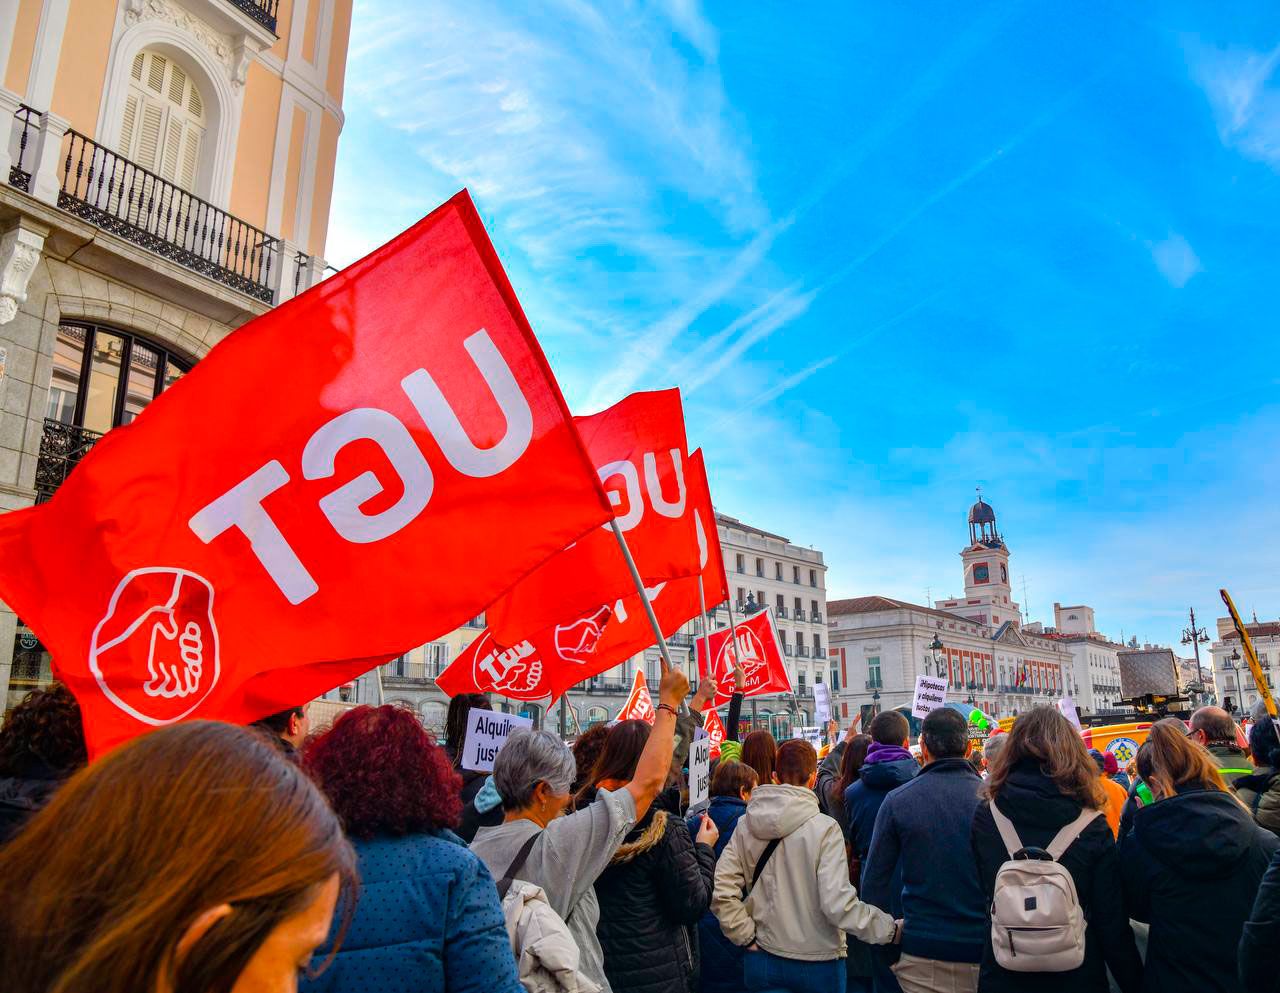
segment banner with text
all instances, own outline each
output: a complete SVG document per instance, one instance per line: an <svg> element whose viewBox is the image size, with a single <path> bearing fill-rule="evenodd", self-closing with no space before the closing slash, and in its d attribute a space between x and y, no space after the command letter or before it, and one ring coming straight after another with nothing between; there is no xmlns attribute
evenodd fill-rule
<svg viewBox="0 0 1280 993"><path fill-rule="evenodd" d="M494 759L514 729L532 727L532 719L473 707L469 713L466 733L460 765L463 769L484 772L492 771Z"/></svg>
<svg viewBox="0 0 1280 993"><path fill-rule="evenodd" d="M792 693L792 686L784 664L780 641L771 608L766 609L736 624L736 646L733 637L734 629L722 628L697 641L697 653L700 679L713 678L717 685L716 706L723 706L731 699L733 691L733 672L735 660L741 662L745 675L744 696L748 697L779 692Z"/></svg>
<svg viewBox="0 0 1280 993"><path fill-rule="evenodd" d="M701 729L697 729L694 740L691 744L689 755L689 800L688 813L695 813L709 804L711 750L712 746L710 736Z"/></svg>
<svg viewBox="0 0 1280 993"><path fill-rule="evenodd" d="M467 193L462 192L391 242L314 288L234 331L130 423L106 434L44 505L0 515L0 597L35 630L52 655L54 671L81 703L87 741L94 754L137 733L188 718L215 718L244 723L297 704L463 624L538 565L609 520L613 512L568 413L563 398Z"/></svg>
<svg viewBox="0 0 1280 993"><path fill-rule="evenodd" d="M938 678L922 675L917 678L912 709L913 717L924 718L932 711L946 705L947 682L945 678Z"/></svg>

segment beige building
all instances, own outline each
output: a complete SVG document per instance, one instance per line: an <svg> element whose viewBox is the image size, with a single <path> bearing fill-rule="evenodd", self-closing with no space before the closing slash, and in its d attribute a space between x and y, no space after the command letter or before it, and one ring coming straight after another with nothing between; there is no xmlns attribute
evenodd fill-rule
<svg viewBox="0 0 1280 993"><path fill-rule="evenodd" d="M790 737L792 725L812 725L814 709L813 684L828 679L824 640L826 633L826 568L821 552L719 513L716 520L737 620L760 605L772 606L784 648L784 658L795 694L754 697L744 708L744 732L752 721L780 737ZM416 710L428 726L442 731L449 699L435 686L435 678L485 627L482 616L433 643L420 647L380 669L384 698ZM636 671L643 670L650 685L655 688L660 677L660 655L655 646L600 675L588 679L571 691L568 731L614 719L627 699ZM696 686L695 642L702 630L696 618L667 640L673 661L686 665ZM524 714L559 730L558 708L547 714L541 705L501 698L494 701L498 709ZM730 622L727 605L710 612L710 629L728 627Z"/></svg>
<svg viewBox="0 0 1280 993"><path fill-rule="evenodd" d="M128 422L232 330L322 277L353 0L0 0L0 510L20 508L47 499L103 432ZM49 678L49 658L33 632L0 607L0 698L8 705Z"/></svg>

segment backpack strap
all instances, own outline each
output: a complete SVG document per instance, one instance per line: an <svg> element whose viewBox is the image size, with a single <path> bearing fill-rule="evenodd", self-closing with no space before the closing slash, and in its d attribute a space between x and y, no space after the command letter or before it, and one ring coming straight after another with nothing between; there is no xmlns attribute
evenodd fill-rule
<svg viewBox="0 0 1280 993"><path fill-rule="evenodd" d="M497 885L497 889L500 902L504 900L516 876L523 867L535 844L541 836L540 830L529 837L521 847L510 865Z"/></svg>
<svg viewBox="0 0 1280 993"><path fill-rule="evenodd" d="M749 890L754 887L761 875L766 865L780 844L782 840L781 838L774 838L768 842L756 864L753 873Z"/></svg>
<svg viewBox="0 0 1280 993"><path fill-rule="evenodd" d="M1103 816L1101 811L1084 808L1074 820L1062 828L1045 849L1052 857L1055 862L1060 861L1067 850L1095 818Z"/></svg>
<svg viewBox="0 0 1280 993"><path fill-rule="evenodd" d="M998 808L994 799L987 805L1002 840L1007 850L1009 858L1014 858L1024 847L1012 822Z"/></svg>

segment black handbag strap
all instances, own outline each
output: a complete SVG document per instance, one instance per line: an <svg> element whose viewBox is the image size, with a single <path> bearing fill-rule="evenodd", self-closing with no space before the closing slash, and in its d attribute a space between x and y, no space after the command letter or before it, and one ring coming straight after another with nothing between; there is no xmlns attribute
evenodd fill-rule
<svg viewBox="0 0 1280 993"><path fill-rule="evenodd" d="M523 867L534 845L539 839L541 832L537 832L529 837L519 850L512 862L497 885L497 889L500 902L504 899L516 876Z"/></svg>
<svg viewBox="0 0 1280 993"><path fill-rule="evenodd" d="M781 838L774 838L768 842L755 866L752 877L751 884L752 889L760 877L766 865L780 844L782 840Z"/></svg>

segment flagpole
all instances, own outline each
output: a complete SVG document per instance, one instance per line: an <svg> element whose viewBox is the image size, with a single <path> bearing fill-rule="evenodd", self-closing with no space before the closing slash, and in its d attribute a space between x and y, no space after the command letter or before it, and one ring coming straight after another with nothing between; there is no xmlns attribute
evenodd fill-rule
<svg viewBox="0 0 1280 993"><path fill-rule="evenodd" d="M641 577L638 571L616 518L612 518L610 523L644 608L647 617L656 639L661 656L664 672L670 669L672 665L667 645Z"/></svg>
<svg viewBox="0 0 1280 993"><path fill-rule="evenodd" d="M728 611L732 638L734 650L734 655L735 665L739 662L738 656L739 646L736 631L736 622L733 607L733 601L732 594L726 598L726 603ZM757 730L757 704L754 694L751 699L752 711L752 730Z"/></svg>

